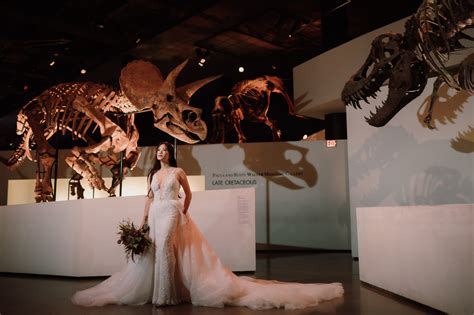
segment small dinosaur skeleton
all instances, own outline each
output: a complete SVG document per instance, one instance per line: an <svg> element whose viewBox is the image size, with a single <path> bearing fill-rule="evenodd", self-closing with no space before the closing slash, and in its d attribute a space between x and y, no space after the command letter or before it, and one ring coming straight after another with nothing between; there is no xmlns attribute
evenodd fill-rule
<svg viewBox="0 0 474 315"><path fill-rule="evenodd" d="M274 140L279 140L281 133L276 124L276 122L268 118L267 114L269 109L271 94L278 93L283 96L288 106L290 115L295 113L295 107L291 99L285 90L283 82L280 78L273 76L262 76L252 80L245 80L238 83L233 86L231 93L228 97L220 96L215 99L215 106L212 112L213 123L214 127L210 142L215 143L224 143L225 133L235 128L238 136L239 143L245 142L246 138L243 132L240 124L242 120L247 120L253 122L260 122L264 123L271 129Z"/></svg>
<svg viewBox="0 0 474 315"><path fill-rule="evenodd" d="M355 108L361 108L359 102L363 100L368 103L368 97L375 97L381 86L388 80L388 98L366 119L369 124L376 127L384 126L390 120L405 106L422 93L427 83L428 77L432 75L437 77L434 85L428 113L424 120L428 127L432 129L431 125L433 106L437 98L437 90L443 82L458 90L464 89L473 95L474 91L474 54L468 55L463 62L453 68L445 66L450 58L450 53L456 50L467 49L460 41L474 39L463 31L471 27L474 16L474 0L425 0L414 15L407 20L404 34L389 33L378 36L374 39L370 53L360 70L346 83L340 97L346 105L351 105Z"/></svg>
<svg viewBox="0 0 474 315"><path fill-rule="evenodd" d="M26 157L33 161L30 149L36 145L36 159L37 165L35 190L37 202L53 200L51 180L51 172L55 157L55 149L47 142L56 132L71 133L73 138L85 140L87 147L75 147L64 161L80 175L87 179L92 187L108 191L109 195L113 196L116 188L120 181L120 161L119 154L123 154L123 167L124 173L134 168L138 161L140 154L137 144L139 136L134 120L134 114L151 110L154 116L154 126L185 142L195 143L207 137L207 126L201 119L201 110L190 106L189 101L194 92L219 76L209 77L176 89L175 80L187 62L187 60L170 72L165 81L157 67L147 61L135 60L122 69L120 79L120 91L104 85L90 82L82 83L65 83L54 86L33 99L20 110L17 121L17 134L22 136L21 144L10 158L3 162L12 169L18 167ZM101 176L95 167L95 163L104 165L111 170L113 177L111 187L107 188ZM102 139L95 144L90 135L98 128Z"/></svg>

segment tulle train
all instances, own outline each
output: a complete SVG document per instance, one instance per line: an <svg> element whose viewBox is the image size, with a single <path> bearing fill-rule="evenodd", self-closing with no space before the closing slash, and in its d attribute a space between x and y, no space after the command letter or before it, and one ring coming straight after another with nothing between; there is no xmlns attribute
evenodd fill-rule
<svg viewBox="0 0 474 315"><path fill-rule="evenodd" d="M248 277L238 277L223 265L192 220L181 213L180 219L174 240L174 249L177 265L175 278L177 289L180 295L180 300L190 302L195 305L218 307L222 307L226 305L243 306L255 309L281 308L290 309L297 309L316 305L321 302L343 296L344 289L340 283L318 284L287 283L277 281L259 280ZM124 269L92 288L78 292L72 297L73 304L85 306L99 306L107 304L127 304L131 305L144 304L152 301L153 291L153 274L154 254L150 251L145 255L138 258L135 263L130 260Z"/></svg>

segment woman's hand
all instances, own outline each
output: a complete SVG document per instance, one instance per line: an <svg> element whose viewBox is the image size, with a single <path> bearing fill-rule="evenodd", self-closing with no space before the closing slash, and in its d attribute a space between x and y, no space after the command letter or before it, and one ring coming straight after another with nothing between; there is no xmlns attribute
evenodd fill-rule
<svg viewBox="0 0 474 315"><path fill-rule="evenodd" d="M147 225L148 223L148 216L145 216L142 221L141 225L140 225L139 229L142 229L146 223Z"/></svg>

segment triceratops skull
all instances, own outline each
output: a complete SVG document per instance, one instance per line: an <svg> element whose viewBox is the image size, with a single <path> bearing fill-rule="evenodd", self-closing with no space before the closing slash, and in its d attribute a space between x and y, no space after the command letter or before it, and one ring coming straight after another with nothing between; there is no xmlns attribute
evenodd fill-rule
<svg viewBox="0 0 474 315"><path fill-rule="evenodd" d="M122 90L135 107L141 110L152 109L154 117L154 126L182 141L188 143L195 143L205 139L207 135L207 127L205 123L201 118L201 109L190 106L189 101L192 95L200 88L206 84L216 79L221 76L214 76L191 83L177 89L175 83L178 75L187 63L187 60L172 70L164 81L158 68L152 64L141 60L130 62L122 71L120 81Z"/></svg>

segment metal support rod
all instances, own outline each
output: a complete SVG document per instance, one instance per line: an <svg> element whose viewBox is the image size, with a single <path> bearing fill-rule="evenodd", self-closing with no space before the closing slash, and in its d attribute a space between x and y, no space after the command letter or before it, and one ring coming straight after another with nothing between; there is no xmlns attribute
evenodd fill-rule
<svg viewBox="0 0 474 315"><path fill-rule="evenodd" d="M328 15L332 13L346 5L352 2L350 1L352 0L349 0L344 3L334 8L327 13Z"/></svg>
<svg viewBox="0 0 474 315"><path fill-rule="evenodd" d="M124 155L122 150L120 153L119 176L120 185L119 190L119 196L122 196L122 188L123 170L123 157Z"/></svg>
<svg viewBox="0 0 474 315"><path fill-rule="evenodd" d="M59 151L59 120L58 118L57 125L57 129L58 131L56 133L56 150L55 154L54 171L54 183L53 200L56 201L57 193L57 183L58 171Z"/></svg>
<svg viewBox="0 0 474 315"><path fill-rule="evenodd" d="M265 178L266 188L266 242L269 246L271 244L270 231L270 207L269 202L270 204L269 187L269 179L267 178Z"/></svg>

